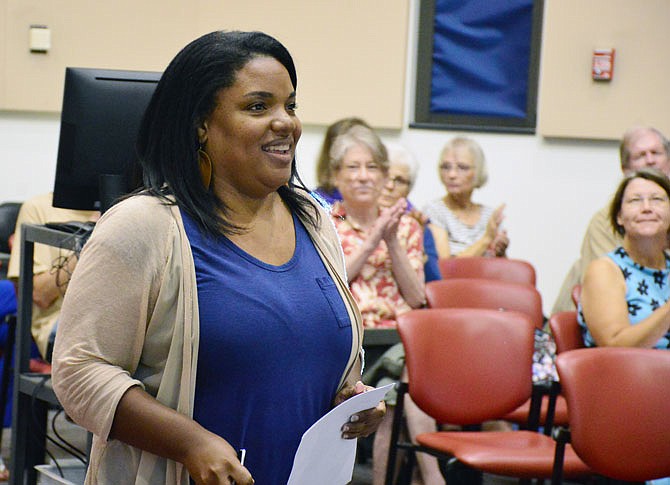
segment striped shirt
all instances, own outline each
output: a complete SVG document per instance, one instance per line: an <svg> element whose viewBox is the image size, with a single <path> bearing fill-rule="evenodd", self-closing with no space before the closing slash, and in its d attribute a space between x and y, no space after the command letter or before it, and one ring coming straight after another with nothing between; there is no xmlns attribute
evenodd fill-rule
<svg viewBox="0 0 670 485"><path fill-rule="evenodd" d="M423 212L430 218L430 222L445 229L448 233L451 255L457 255L470 246L484 235L488 221L494 211L490 206L479 205L481 213L478 221L473 225L469 225L464 223L447 207L442 199L438 199L429 203L424 207Z"/></svg>

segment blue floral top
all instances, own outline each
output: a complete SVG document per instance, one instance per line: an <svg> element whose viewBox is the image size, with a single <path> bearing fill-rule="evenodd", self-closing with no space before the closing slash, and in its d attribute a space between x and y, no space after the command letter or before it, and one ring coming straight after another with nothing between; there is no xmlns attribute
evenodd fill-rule
<svg viewBox="0 0 670 485"><path fill-rule="evenodd" d="M607 254L621 270L626 283L626 300L631 324L635 324L646 318L670 298L670 286L669 282L670 268L670 258L666 255L666 268L662 270L642 266L632 260L623 247L619 247L613 251ZM578 310L578 320L583 332L585 346L594 348L596 344L587 327L580 303ZM658 341L654 347L658 349L670 349L670 331Z"/></svg>

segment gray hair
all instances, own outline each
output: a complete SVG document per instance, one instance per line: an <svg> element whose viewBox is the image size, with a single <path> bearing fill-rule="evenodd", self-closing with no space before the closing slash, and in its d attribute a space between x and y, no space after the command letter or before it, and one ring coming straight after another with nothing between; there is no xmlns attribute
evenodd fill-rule
<svg viewBox="0 0 670 485"><path fill-rule="evenodd" d="M451 151L458 147L464 147L469 151L474 163L475 175L474 188L479 188L485 185L488 179L488 175L485 157L482 149L479 144L470 138L464 137L455 137L446 144L440 154L439 164L441 165L444 155L447 151Z"/></svg>
<svg viewBox="0 0 670 485"><path fill-rule="evenodd" d="M406 166L409 170L410 185L409 186L410 191L412 190L418 174L419 165L416 159L406 147L397 143L389 142L391 143L386 143L386 147L388 154L389 164L390 166L397 165L401 165Z"/></svg>
<svg viewBox="0 0 670 485"><path fill-rule="evenodd" d="M379 136L370 128L360 125L352 127L344 133L336 137L330 149L330 164L332 172L339 170L342 161L348 150L354 146L361 145L369 149L375 162L381 167L384 172L388 172L389 165L387 151Z"/></svg>
<svg viewBox="0 0 670 485"><path fill-rule="evenodd" d="M631 152L629 148L630 144L639 136L643 134L650 133L656 134L659 138L665 150L666 156L670 157L670 141L656 128L648 126L633 126L626 130L622 138L619 149L621 167L623 171L629 167Z"/></svg>

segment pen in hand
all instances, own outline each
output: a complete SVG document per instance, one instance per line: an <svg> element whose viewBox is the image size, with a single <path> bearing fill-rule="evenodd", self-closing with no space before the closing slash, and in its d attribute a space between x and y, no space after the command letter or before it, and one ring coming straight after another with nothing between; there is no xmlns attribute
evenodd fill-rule
<svg viewBox="0 0 670 485"><path fill-rule="evenodd" d="M237 455L240 462L242 466L244 466L246 454L246 450L245 448L241 448L240 450L239 448ZM231 485L236 485L236 483L234 480Z"/></svg>

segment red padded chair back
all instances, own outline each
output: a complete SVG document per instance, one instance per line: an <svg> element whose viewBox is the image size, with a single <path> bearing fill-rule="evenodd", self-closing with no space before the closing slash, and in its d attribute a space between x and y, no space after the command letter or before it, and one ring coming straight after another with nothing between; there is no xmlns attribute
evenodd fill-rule
<svg viewBox="0 0 670 485"><path fill-rule="evenodd" d="M580 301L581 295L581 291L582 289L581 284L577 284L573 286L571 293L571 298L576 308L577 307L578 307Z"/></svg>
<svg viewBox="0 0 670 485"><path fill-rule="evenodd" d="M556 313L549 318L549 323L554 340L556 344L556 351L559 353L584 347L582 332L577 320L577 311L565 311Z"/></svg>
<svg viewBox="0 0 670 485"><path fill-rule="evenodd" d="M611 478L627 481L643 481L670 476L670 352L664 350L610 347L609 348L579 349L560 354L557 358L557 366L564 394L568 402L572 446L582 460L596 472Z"/></svg>
<svg viewBox="0 0 670 485"><path fill-rule="evenodd" d="M516 259L484 257L453 257L451 258L442 258L438 260L439 268L443 279L458 278L475 278L494 279L525 284L536 285L536 273L534 267L527 261Z"/></svg>
<svg viewBox="0 0 670 485"><path fill-rule="evenodd" d="M410 395L416 404L439 423L466 424L475 424L507 414L529 399L531 392L531 370L533 347L533 324L526 314L515 312L503 312L486 309L424 309L411 311L398 317L398 330L405 349Z"/></svg>
<svg viewBox="0 0 670 485"><path fill-rule="evenodd" d="M498 280L476 279L477 278L467 279L459 278L433 281L426 284L426 295L429 307L434 308L474 308L516 311L527 314L537 328L542 328L544 321L541 296L535 287L525 284L515 283Z"/></svg>

